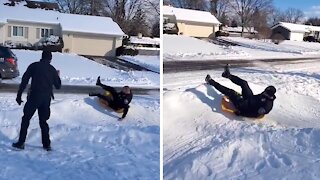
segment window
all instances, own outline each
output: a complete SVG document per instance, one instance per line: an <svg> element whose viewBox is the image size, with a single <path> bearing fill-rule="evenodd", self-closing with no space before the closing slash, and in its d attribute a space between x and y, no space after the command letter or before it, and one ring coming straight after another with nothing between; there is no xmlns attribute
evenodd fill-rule
<svg viewBox="0 0 320 180"><path fill-rule="evenodd" d="M12 36L15 36L24 37L24 28L19 26L13 26Z"/></svg>
<svg viewBox="0 0 320 180"><path fill-rule="evenodd" d="M50 37L48 36L53 35L53 29L51 29L41 28L40 36L41 38L44 37Z"/></svg>

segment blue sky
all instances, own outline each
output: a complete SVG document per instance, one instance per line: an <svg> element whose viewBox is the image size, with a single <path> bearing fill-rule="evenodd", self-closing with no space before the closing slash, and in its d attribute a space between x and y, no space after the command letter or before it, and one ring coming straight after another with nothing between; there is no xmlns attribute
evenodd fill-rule
<svg viewBox="0 0 320 180"><path fill-rule="evenodd" d="M275 6L280 9L283 10L284 10L290 7L299 9L303 11L307 17L320 17L320 0L273 0Z"/></svg>

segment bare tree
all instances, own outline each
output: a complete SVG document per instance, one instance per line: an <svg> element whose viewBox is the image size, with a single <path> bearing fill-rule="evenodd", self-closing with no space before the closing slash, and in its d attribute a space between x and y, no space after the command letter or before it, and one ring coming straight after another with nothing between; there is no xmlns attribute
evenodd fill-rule
<svg viewBox="0 0 320 180"><path fill-rule="evenodd" d="M81 1L82 0L56 0L53 2L55 2L59 5L62 12L74 14L82 14L84 7L83 9L83 5Z"/></svg>
<svg viewBox="0 0 320 180"><path fill-rule="evenodd" d="M279 9L274 8L271 10L270 17L270 24L273 25L278 23L282 21L284 21L284 16L283 12Z"/></svg>
<svg viewBox="0 0 320 180"><path fill-rule="evenodd" d="M137 31L142 31L143 35L148 35L147 32L150 28L148 25L144 8L145 2L140 0L105 0L105 4L106 6L105 10L105 15L111 17L114 21L118 23L122 30L126 33L130 35L136 35Z"/></svg>
<svg viewBox="0 0 320 180"><path fill-rule="evenodd" d="M233 11L234 11L235 15L239 17L242 28L242 35L243 37L244 28L250 25L250 24L254 18L253 13L254 15L255 10L258 9L262 11L270 11L272 7L272 0L230 0L230 6Z"/></svg>
<svg viewBox="0 0 320 180"><path fill-rule="evenodd" d="M61 11L65 13L76 14L96 15L100 15L100 17L103 13L103 10L104 4L103 0L54 0L60 7ZM50 2L53 2L51 1L52 0L46 0Z"/></svg>
<svg viewBox="0 0 320 180"><path fill-rule="evenodd" d="M171 1L175 7L190 9L201 10L205 10L207 9L206 0L171 0Z"/></svg>
<svg viewBox="0 0 320 180"><path fill-rule="evenodd" d="M229 0L208 0L207 4L208 8L207 9L220 20L221 19L226 17L229 9Z"/></svg>
<svg viewBox="0 0 320 180"><path fill-rule="evenodd" d="M147 9L151 12L157 13L155 14L158 16L160 16L160 4L159 0L144 0L144 4L146 9Z"/></svg>
<svg viewBox="0 0 320 180"><path fill-rule="evenodd" d="M309 18L305 23L307 25L320 26L320 18L314 17L313 18Z"/></svg>
<svg viewBox="0 0 320 180"><path fill-rule="evenodd" d="M286 22L293 23L297 23L302 22L303 18L304 18L304 14L301 10L293 8L290 8L286 10L284 14L284 21Z"/></svg>

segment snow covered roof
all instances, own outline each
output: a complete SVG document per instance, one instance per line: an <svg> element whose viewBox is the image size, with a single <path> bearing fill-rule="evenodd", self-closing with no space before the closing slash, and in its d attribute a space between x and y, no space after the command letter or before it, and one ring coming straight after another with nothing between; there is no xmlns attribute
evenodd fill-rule
<svg viewBox="0 0 320 180"><path fill-rule="evenodd" d="M7 23L6 19L2 18L0 18L0 24L6 24Z"/></svg>
<svg viewBox="0 0 320 180"><path fill-rule="evenodd" d="M175 16L177 20L185 21L198 22L214 24L220 24L216 17L209 12L205 11L194 10L188 9L177 8L169 6L163 6L163 14L166 15L173 15Z"/></svg>
<svg viewBox="0 0 320 180"><path fill-rule="evenodd" d="M134 44L146 44L159 45L160 43L160 38L155 38L145 37L139 38L135 36L131 36L130 38L130 42Z"/></svg>
<svg viewBox="0 0 320 180"><path fill-rule="evenodd" d="M223 31L224 30L231 32L240 32L241 34L242 30L242 27L223 27ZM245 27L244 30L244 32L249 33L247 32L254 33L252 32L256 33L258 32L254 30L254 27Z"/></svg>
<svg viewBox="0 0 320 180"><path fill-rule="evenodd" d="M174 15L174 11L173 13L174 7L170 6L163 6L162 11L163 11L163 15Z"/></svg>
<svg viewBox="0 0 320 180"><path fill-rule="evenodd" d="M287 29L292 32L305 32L316 31L320 31L320 27L318 26L314 26L299 24L289 23L283 22L279 22L279 23L273 26L272 29L277 28L275 27L281 26Z"/></svg>
<svg viewBox="0 0 320 180"><path fill-rule="evenodd" d="M61 25L62 31L87 33L96 34L110 35L123 36L124 32L121 29L118 24L114 22L111 18L107 17L90 16L61 13L57 11L52 11L40 9L31 9L24 6L25 2L22 2L12 7L3 5L4 0L0 0L0 22L6 23L9 21L16 21L36 23L47 24L54 24Z"/></svg>
<svg viewBox="0 0 320 180"><path fill-rule="evenodd" d="M121 29L118 24L114 22L111 18L107 17L90 16L60 13L59 20L60 23L63 31L72 32L93 33L97 34L112 35L122 36L125 34L124 33Z"/></svg>

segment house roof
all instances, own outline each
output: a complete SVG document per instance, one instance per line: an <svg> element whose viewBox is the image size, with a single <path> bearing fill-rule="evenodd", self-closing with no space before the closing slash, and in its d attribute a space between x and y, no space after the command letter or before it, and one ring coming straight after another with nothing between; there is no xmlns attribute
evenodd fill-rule
<svg viewBox="0 0 320 180"><path fill-rule="evenodd" d="M287 29L292 32L300 32L304 33L305 32L316 31L320 31L320 27L318 26L314 26L299 24L289 23L283 22L279 22L279 23L273 26L272 29L276 28L277 27L281 26Z"/></svg>
<svg viewBox="0 0 320 180"><path fill-rule="evenodd" d="M25 2L22 2L12 7L3 5L4 0L0 0L0 23L3 21L5 24L9 21L17 21L30 23L53 24L61 25L62 31L97 34L108 35L121 36L125 35L121 29L118 24L114 22L111 18L107 17L103 17L82 15L77 15L71 14L61 13L57 11L53 11L40 9L31 9L24 6Z"/></svg>
<svg viewBox="0 0 320 180"><path fill-rule="evenodd" d="M221 24L214 15L213 16L210 12L204 11L195 10L187 9L177 8L169 6L163 6L163 14L166 15L173 15L175 16L177 20L184 21L199 22L204 23L217 24Z"/></svg>
<svg viewBox="0 0 320 180"><path fill-rule="evenodd" d="M223 27L223 30L225 30L229 32L240 32L241 34L242 30L242 27ZM245 33L257 33L257 31L253 29L255 28L253 27L245 27L244 30Z"/></svg>

